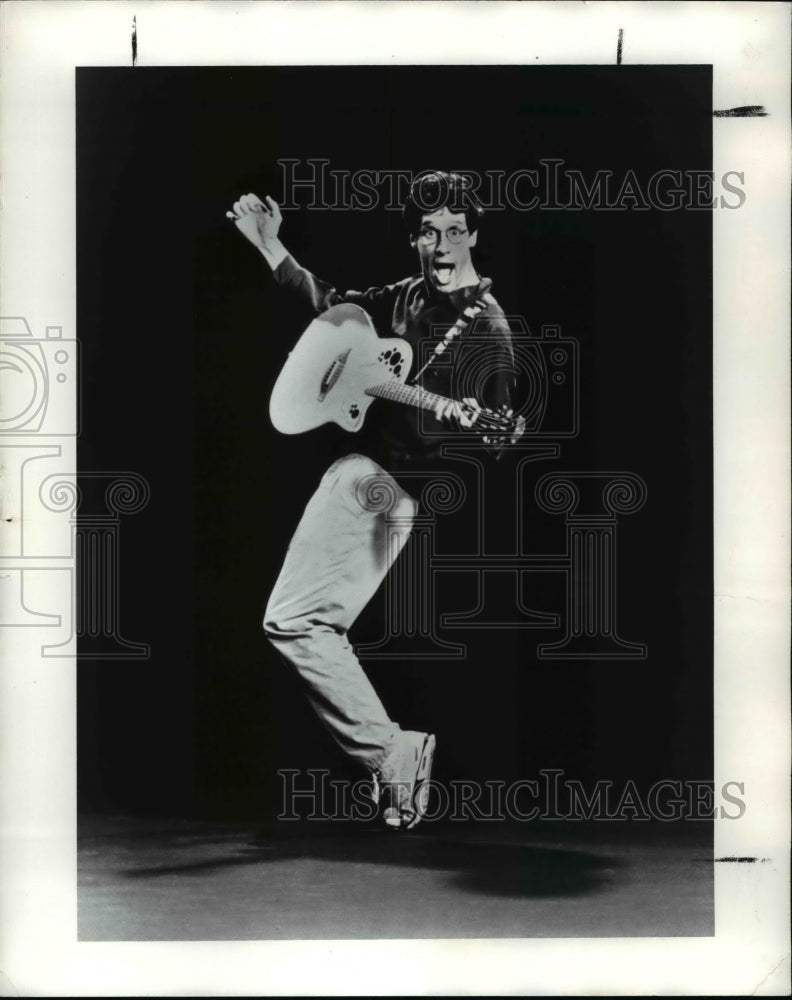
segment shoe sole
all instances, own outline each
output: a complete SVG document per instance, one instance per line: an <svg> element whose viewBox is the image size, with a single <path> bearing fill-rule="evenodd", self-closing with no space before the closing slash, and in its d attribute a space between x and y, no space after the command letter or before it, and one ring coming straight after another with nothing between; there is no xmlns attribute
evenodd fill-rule
<svg viewBox="0 0 792 1000"><path fill-rule="evenodd" d="M414 815L410 821L404 825L404 829L413 829L422 818L427 808L433 760L436 744L436 737L429 733L425 738L416 772L415 785L412 802Z"/></svg>

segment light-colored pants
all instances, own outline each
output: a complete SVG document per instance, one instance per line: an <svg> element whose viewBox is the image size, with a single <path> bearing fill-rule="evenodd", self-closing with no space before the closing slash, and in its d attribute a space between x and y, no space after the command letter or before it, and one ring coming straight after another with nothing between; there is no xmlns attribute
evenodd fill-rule
<svg viewBox="0 0 792 1000"><path fill-rule="evenodd" d="M354 453L336 462L327 470L304 512L289 547L265 613L264 626L267 638L304 679L312 705L342 749L370 770L379 768L401 727L391 721L349 642L346 633L374 594L406 542L417 510L417 502L396 483L392 476L368 458Z"/></svg>

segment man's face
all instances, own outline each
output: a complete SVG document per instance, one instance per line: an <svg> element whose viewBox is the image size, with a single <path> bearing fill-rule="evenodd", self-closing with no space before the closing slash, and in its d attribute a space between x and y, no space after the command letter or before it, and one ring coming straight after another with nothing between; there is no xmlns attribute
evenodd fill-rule
<svg viewBox="0 0 792 1000"><path fill-rule="evenodd" d="M440 209L422 216L419 234L411 241L418 251L423 277L429 286L441 292L449 293L459 288L478 283L478 276L473 266L470 251L476 243L477 233L469 234L464 213L453 213L445 206ZM460 237L459 242L452 242L455 235Z"/></svg>

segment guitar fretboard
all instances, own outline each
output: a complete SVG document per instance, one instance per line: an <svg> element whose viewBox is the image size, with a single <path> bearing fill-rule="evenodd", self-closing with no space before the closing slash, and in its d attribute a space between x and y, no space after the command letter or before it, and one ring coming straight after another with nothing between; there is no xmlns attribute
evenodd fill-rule
<svg viewBox="0 0 792 1000"><path fill-rule="evenodd" d="M365 389L367 395L388 399L393 401L434 411L438 404L451 402L450 399L416 386L409 386L395 379Z"/></svg>
<svg viewBox="0 0 792 1000"><path fill-rule="evenodd" d="M416 386L408 386L394 378L366 389L366 395L383 398L403 404L434 411L439 404L446 404L456 401ZM482 430L494 430L504 433L512 433L514 429L513 421L484 409L478 411L477 426Z"/></svg>

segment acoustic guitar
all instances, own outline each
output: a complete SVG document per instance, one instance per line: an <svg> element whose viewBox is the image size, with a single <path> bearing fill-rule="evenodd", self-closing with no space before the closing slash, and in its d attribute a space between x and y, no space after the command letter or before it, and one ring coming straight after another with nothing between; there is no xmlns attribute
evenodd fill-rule
<svg viewBox="0 0 792 1000"><path fill-rule="evenodd" d="M356 432L362 427L367 410L375 397L432 411L441 403L447 404L452 400L419 387L406 384L413 360L412 347L398 337L382 338L378 336L366 311L353 304L340 304L329 309L310 324L289 355L272 391L269 410L273 426L283 434L299 434L333 421L347 431ZM462 411L475 420L470 431L484 435L488 443L500 446L518 441L524 431L524 418L497 413L485 408L477 410L463 402L459 402Z"/></svg>

